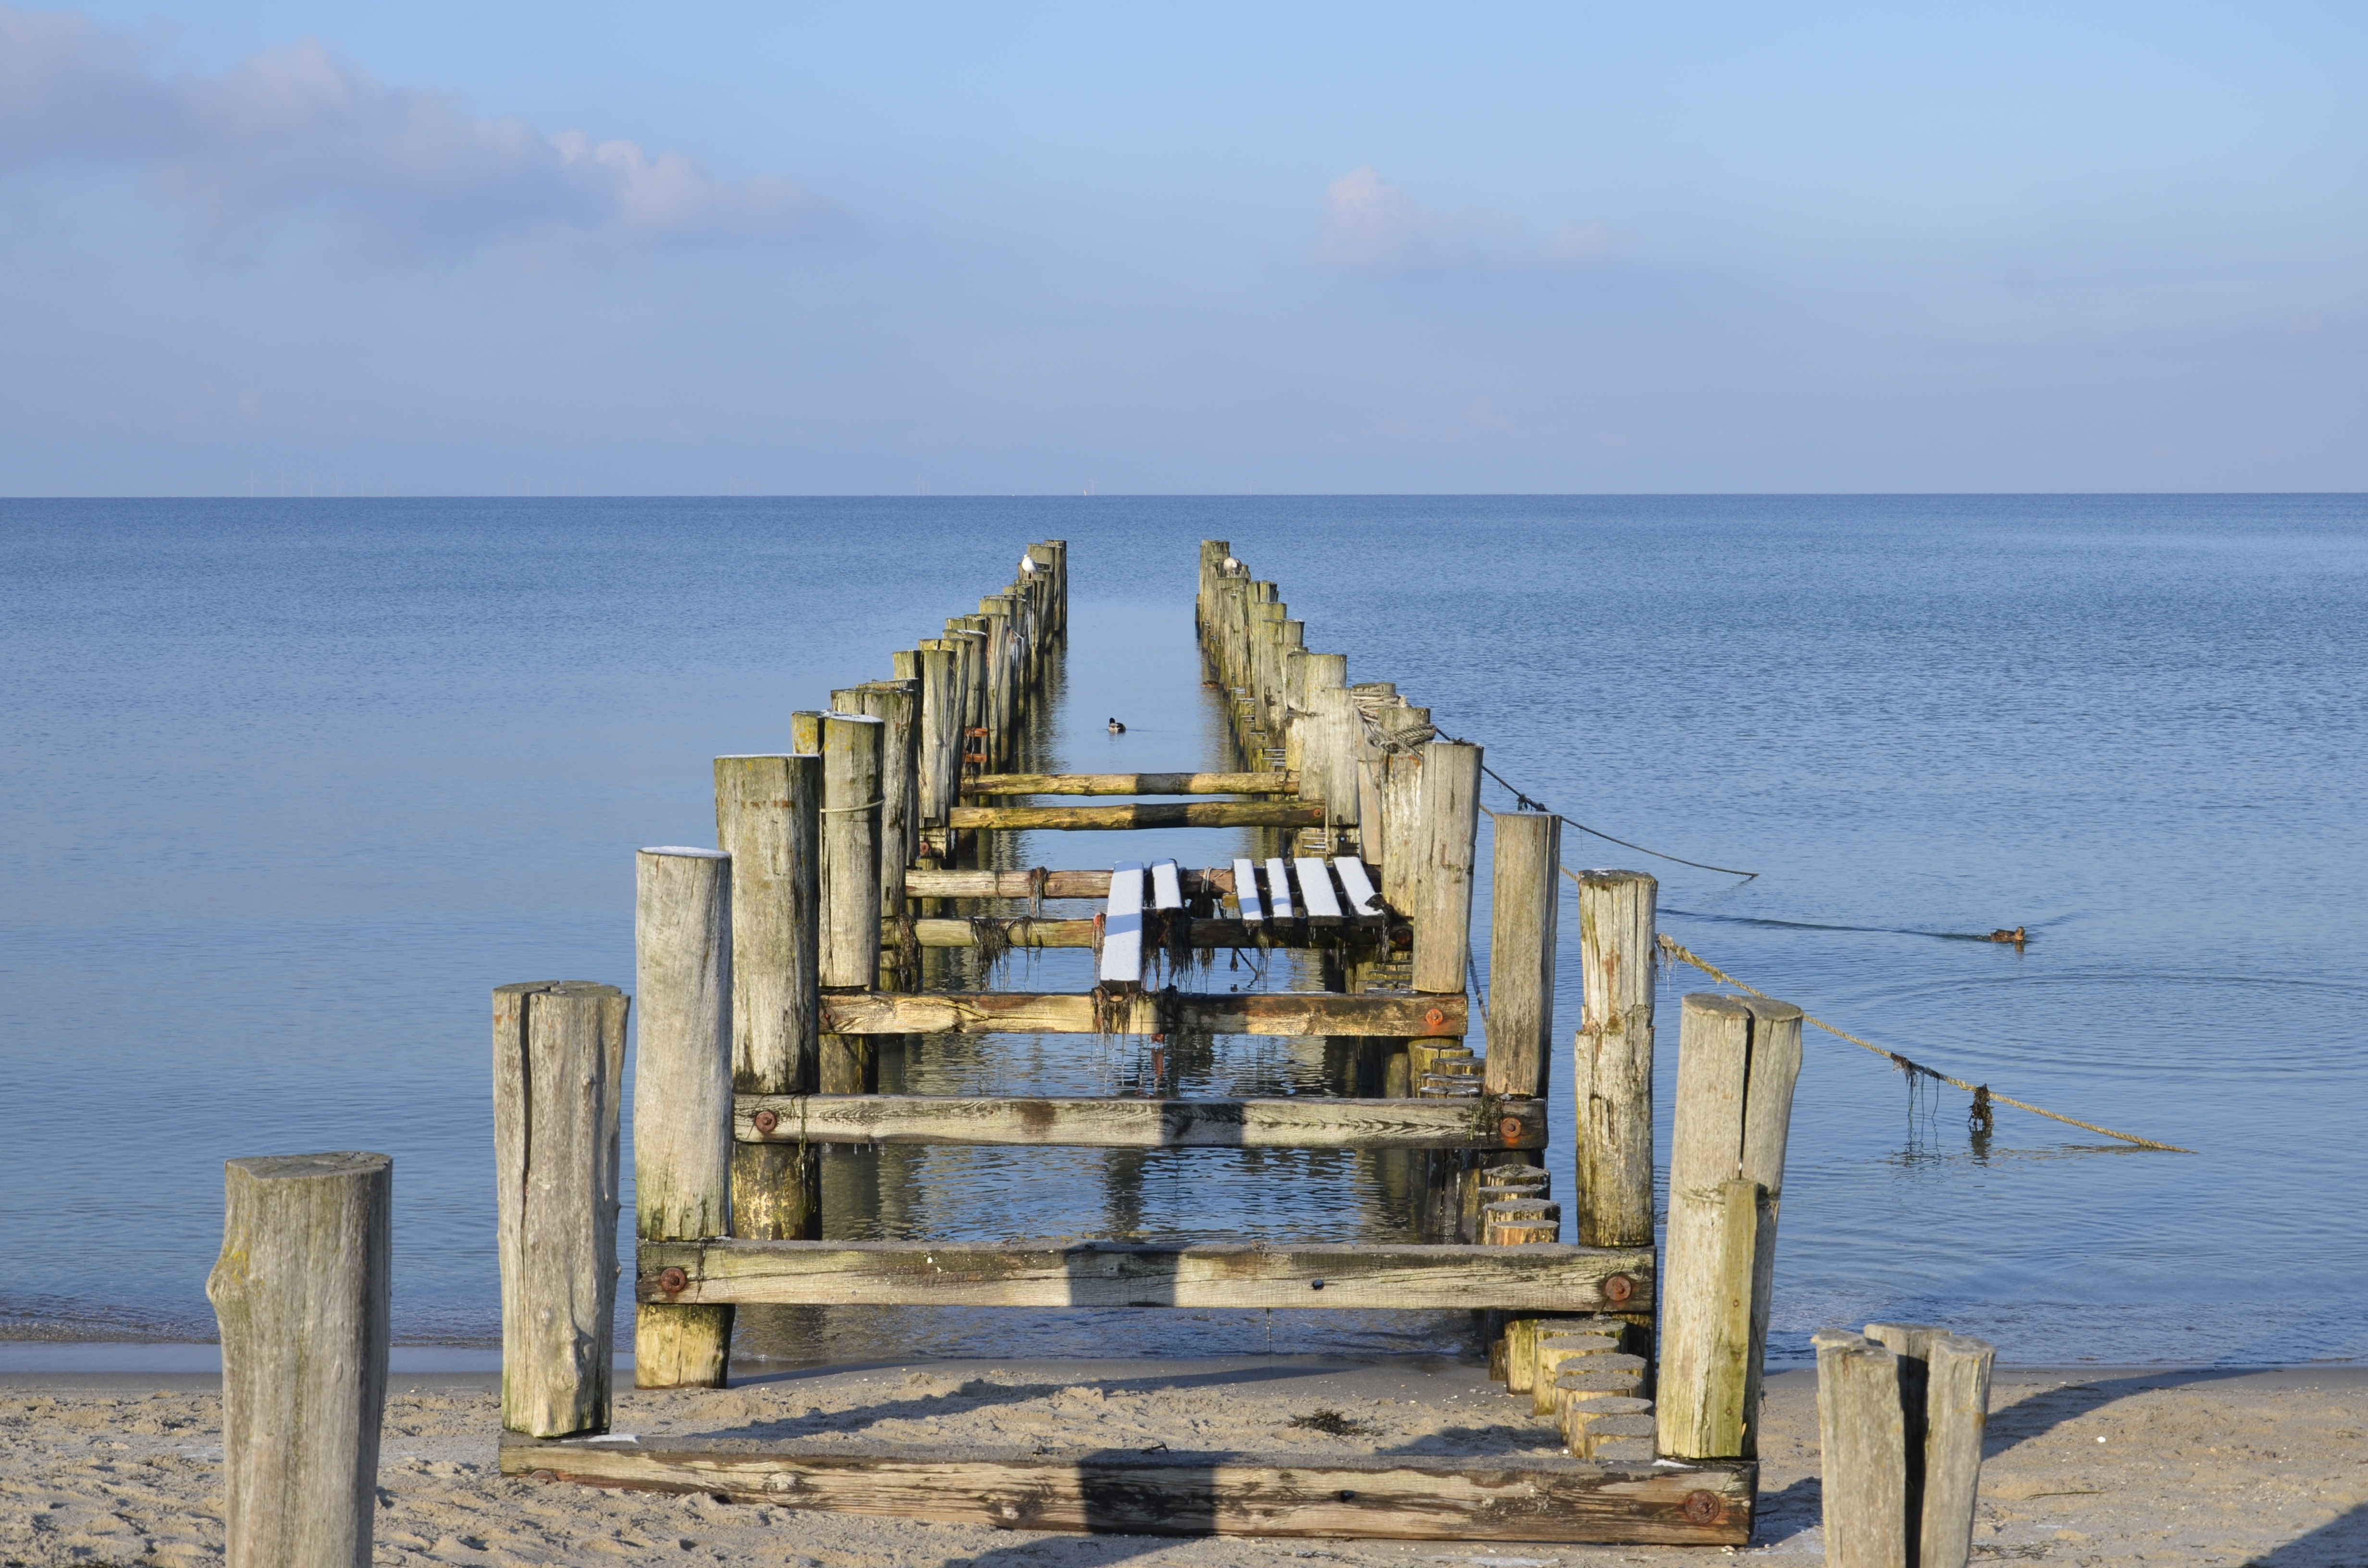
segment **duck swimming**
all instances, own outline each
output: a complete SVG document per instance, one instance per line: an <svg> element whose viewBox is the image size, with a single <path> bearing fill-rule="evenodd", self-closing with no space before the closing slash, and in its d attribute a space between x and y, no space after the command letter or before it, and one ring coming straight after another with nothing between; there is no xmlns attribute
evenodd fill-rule
<svg viewBox="0 0 2368 1568"><path fill-rule="evenodd" d="M1109 719L1108 723L1109 732L1112 734L1123 734L1126 731L1126 726L1113 717Z"/></svg>

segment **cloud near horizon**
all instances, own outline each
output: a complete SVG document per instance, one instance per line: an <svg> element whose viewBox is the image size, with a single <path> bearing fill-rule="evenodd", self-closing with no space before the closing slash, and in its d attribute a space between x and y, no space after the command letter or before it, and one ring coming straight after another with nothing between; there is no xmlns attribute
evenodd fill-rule
<svg viewBox="0 0 2368 1568"><path fill-rule="evenodd" d="M336 250L392 259L461 253L499 245L611 249L656 244L793 240L823 236L845 227L841 210L797 184L771 176L719 181L692 158L570 131L547 135L518 118L479 118L453 93L389 86L313 39L250 56L220 75L158 75L148 65L152 47L137 35L103 27L83 14L0 6L0 169L105 162L143 168L160 193L212 236L290 225L317 225Z"/></svg>
<svg viewBox="0 0 2368 1568"><path fill-rule="evenodd" d="M1414 272L1469 269L1492 270L1565 265L1592 259L1611 249L1611 235L1604 224L1565 225L1548 240L1539 241L1517 219L1472 206L1447 211L1425 207L1405 187L1386 181L1370 164L1342 176L1328 187L1315 261L1328 267L1384 272Z"/></svg>

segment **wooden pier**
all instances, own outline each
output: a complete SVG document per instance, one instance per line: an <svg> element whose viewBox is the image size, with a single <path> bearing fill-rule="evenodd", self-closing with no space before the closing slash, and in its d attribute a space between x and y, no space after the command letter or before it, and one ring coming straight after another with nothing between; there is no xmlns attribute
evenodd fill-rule
<svg viewBox="0 0 2368 1568"><path fill-rule="evenodd" d="M543 986L497 993L497 1031L511 1062L496 1119L514 1139L572 1127L586 1149L534 1153L534 1167L586 1172L564 1226L541 1187L504 1187L506 1375L536 1397L506 1402L502 1471L1030 1528L1740 1546L1749 1540L1758 1482L1744 1411L1756 1399L1783 1142L1771 1089L1744 1123L1679 1124L1691 1160L1731 1171L1670 1261L1689 1297L1664 1309L1652 1224L1653 879L1594 872L1577 890L1588 1000L1575 1056L1582 1144L1557 1201L1545 1165L1560 872L1559 822L1531 812L1497 818L1486 1028L1470 990L1482 751L1447 739L1392 682L1350 683L1345 657L1309 649L1304 623L1219 540L1201 545L1196 614L1207 679L1224 703L1235 753L1224 771L1060 775L1024 771L1067 637L1066 543L1030 544L1015 581L892 657L890 677L831 693L831 710L794 715L779 755L716 758L717 848L649 848L639 857L634 1302L639 1386L722 1385L738 1304L1452 1310L1489 1314L1499 1376L1559 1428L1570 1457L1548 1460L1013 1452L608 1437L606 1368L588 1368L577 1329L615 1290L599 1245L602 1122L536 1112L584 1089L540 1072ZM889 1144L1400 1151L1420 1174L1419 1233L1367 1244L864 1242L823 1237L818 1165L831 1147ZM1315 1037L1345 1063L1334 1095L1254 1098L935 1096L880 1093L878 1043L912 1036L1021 1034ZM1020 831L1246 829L1250 851L1208 869L1150 854L1110 868L1013 869L994 836ZM1089 949L1093 989L1046 994L958 983L948 955L1032 947ZM1310 953L1323 991L1192 991L1181 978L1218 950L1276 949ZM1688 1346L1687 1447L1656 1447L1652 1368L1656 1339ZM1702 1094L1744 1103L1741 1055L1704 1061Z"/></svg>

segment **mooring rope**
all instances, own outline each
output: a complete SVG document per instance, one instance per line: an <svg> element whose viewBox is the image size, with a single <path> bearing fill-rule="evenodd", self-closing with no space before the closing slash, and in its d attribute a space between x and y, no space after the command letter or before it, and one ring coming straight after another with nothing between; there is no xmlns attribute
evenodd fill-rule
<svg viewBox="0 0 2368 1568"><path fill-rule="evenodd" d="M1563 821L1587 834L1649 857L1690 867L1738 877L1748 881L1756 879L1758 872L1717 866L1692 860L1654 850L1596 830L1565 815ZM1484 760L1481 766L1485 775L1514 796L1517 809L1558 815L1543 803L1529 796L1486 765ZM1436 731L1439 738L1459 744L1472 744Z"/></svg>
<svg viewBox="0 0 2368 1568"><path fill-rule="evenodd" d="M2141 1147L2169 1152L2192 1153L2196 1151L2134 1135L2046 1109L1932 1069L1804 1013L1804 1021L1885 1059L1902 1070L1938 1079L1975 1096L1977 1104L2000 1103ZM1737 980L1664 934L1657 937L1658 945L1666 953L1692 966L1723 983L1773 1000L1769 993Z"/></svg>

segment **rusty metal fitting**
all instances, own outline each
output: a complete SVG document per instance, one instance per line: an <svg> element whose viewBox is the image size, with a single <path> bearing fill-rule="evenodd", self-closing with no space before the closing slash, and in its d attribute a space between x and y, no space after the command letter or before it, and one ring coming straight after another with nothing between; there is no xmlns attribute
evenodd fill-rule
<svg viewBox="0 0 2368 1568"><path fill-rule="evenodd" d="M659 1290L669 1295L677 1294L687 1288L689 1281L687 1274L679 1267L669 1267L661 1271L656 1281Z"/></svg>
<svg viewBox="0 0 2368 1568"><path fill-rule="evenodd" d="M1603 1293L1606 1300L1615 1305L1624 1303L1632 1298L1634 1292L1634 1283L1628 1275L1614 1273L1604 1281Z"/></svg>
<svg viewBox="0 0 2368 1568"><path fill-rule="evenodd" d="M770 1135L779 1125L779 1117L772 1109L759 1109L752 1118L753 1126L759 1134Z"/></svg>
<svg viewBox="0 0 2368 1568"><path fill-rule="evenodd" d="M1681 1511L1688 1521L1699 1526L1713 1526L1722 1521L1725 1512L1725 1505L1717 1495L1705 1490L1697 1490L1689 1494L1681 1505Z"/></svg>
<svg viewBox="0 0 2368 1568"><path fill-rule="evenodd" d="M1523 1123L1519 1117L1508 1116L1500 1119L1499 1127L1500 1135L1508 1144L1518 1143L1523 1131Z"/></svg>

